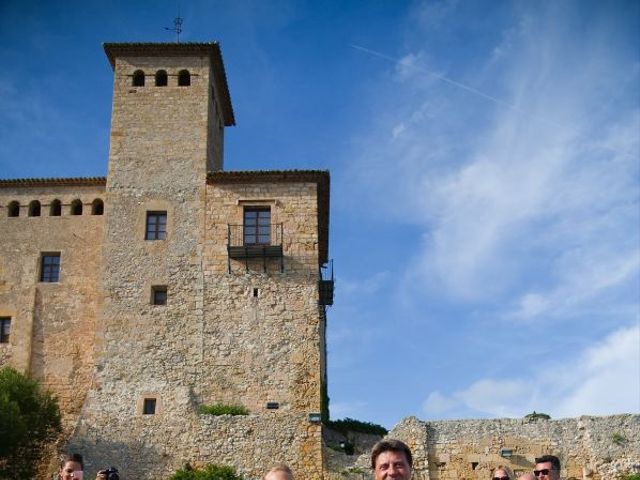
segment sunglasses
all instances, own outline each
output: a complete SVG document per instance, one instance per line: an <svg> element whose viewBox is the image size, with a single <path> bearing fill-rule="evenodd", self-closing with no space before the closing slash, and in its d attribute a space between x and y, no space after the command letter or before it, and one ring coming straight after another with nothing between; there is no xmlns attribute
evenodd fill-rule
<svg viewBox="0 0 640 480"><path fill-rule="evenodd" d="M491 480L509 480L511 479L507 476L496 477L498 476L492 478L494 479Z"/></svg>
<svg viewBox="0 0 640 480"><path fill-rule="evenodd" d="M543 476L548 476L550 472L554 470L555 469L542 469L540 470L534 470L533 472L536 477Z"/></svg>

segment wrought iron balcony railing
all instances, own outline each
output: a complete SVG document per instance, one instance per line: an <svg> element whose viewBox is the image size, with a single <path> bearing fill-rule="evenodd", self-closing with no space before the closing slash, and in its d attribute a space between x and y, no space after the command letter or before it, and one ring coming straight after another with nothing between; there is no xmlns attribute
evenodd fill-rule
<svg viewBox="0 0 640 480"><path fill-rule="evenodd" d="M228 238L227 247L229 259L245 260L248 271L248 259L263 259L263 268L266 273L266 258L276 258L280 259L280 269L283 270L283 223L278 224L273 224L256 226L234 225L228 225ZM229 263L229 272L231 272L231 266Z"/></svg>
<svg viewBox="0 0 640 480"><path fill-rule="evenodd" d="M333 305L334 297L334 281L333 264L333 260L331 260L328 265L320 269L319 292L319 301L320 305Z"/></svg>

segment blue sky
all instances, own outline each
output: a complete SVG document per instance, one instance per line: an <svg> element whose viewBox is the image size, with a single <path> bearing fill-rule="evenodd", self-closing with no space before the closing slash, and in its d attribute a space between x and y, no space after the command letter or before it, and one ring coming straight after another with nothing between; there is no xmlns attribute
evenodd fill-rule
<svg viewBox="0 0 640 480"><path fill-rule="evenodd" d="M425 419L521 416L536 409L558 417L640 412L640 3L636 1L405 1L183 0L179 8L184 19L182 41L220 41L238 126L226 130L225 169L330 169L332 177L331 250L337 274L335 305L328 314L329 382L332 418L347 416L391 426L408 414ZM112 75L100 43L124 41L170 41L177 1L0 1L0 178L106 175Z"/></svg>

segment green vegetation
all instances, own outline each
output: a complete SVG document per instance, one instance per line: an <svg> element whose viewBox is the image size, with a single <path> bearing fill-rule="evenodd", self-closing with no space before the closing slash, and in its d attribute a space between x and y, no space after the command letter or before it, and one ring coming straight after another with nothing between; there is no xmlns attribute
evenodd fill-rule
<svg viewBox="0 0 640 480"><path fill-rule="evenodd" d="M612 435L612 440L614 444L620 446L626 443L626 439L623 435L618 432L614 432Z"/></svg>
<svg viewBox="0 0 640 480"><path fill-rule="evenodd" d="M367 469L360 467L349 467L340 471L340 472L342 476L346 476L354 474L359 474L364 475L369 473L371 472Z"/></svg>
<svg viewBox="0 0 640 480"><path fill-rule="evenodd" d="M545 420L549 420L551 419L550 415L543 413L539 413L535 411L532 412L532 413L525 415L524 419L529 421L530 422L531 422L543 419Z"/></svg>
<svg viewBox="0 0 640 480"><path fill-rule="evenodd" d="M630 474L630 475L625 476L623 480L640 480L640 474Z"/></svg>
<svg viewBox="0 0 640 480"><path fill-rule="evenodd" d="M185 467L179 470L172 475L168 480L243 480L243 478L236 473L234 468L227 466L221 466L213 464L210 464L201 469L193 469L188 463Z"/></svg>
<svg viewBox="0 0 640 480"><path fill-rule="evenodd" d="M218 404L208 405L200 405L198 413L202 414L213 415L248 415L249 413L248 409L243 406L235 405L227 405L219 403Z"/></svg>
<svg viewBox="0 0 640 480"><path fill-rule="evenodd" d="M353 432L377 435L379 436L383 436L387 434L388 430L381 426L373 423L356 420L347 417L341 420L330 421L326 423L328 427L345 435L349 432Z"/></svg>
<svg viewBox="0 0 640 480"><path fill-rule="evenodd" d="M0 370L0 479L29 478L35 478L37 466L45 449L45 445L55 439L61 430L60 415L57 400L48 392L41 390L38 382L9 367L5 367Z"/></svg>

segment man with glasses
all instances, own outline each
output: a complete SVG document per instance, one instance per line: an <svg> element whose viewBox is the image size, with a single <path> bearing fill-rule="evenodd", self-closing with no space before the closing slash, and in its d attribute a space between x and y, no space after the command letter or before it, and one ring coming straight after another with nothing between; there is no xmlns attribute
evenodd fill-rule
<svg viewBox="0 0 640 480"><path fill-rule="evenodd" d="M533 472L536 478L542 480L560 480L560 471L561 467L559 458L553 455L545 455L535 459L536 464Z"/></svg>

